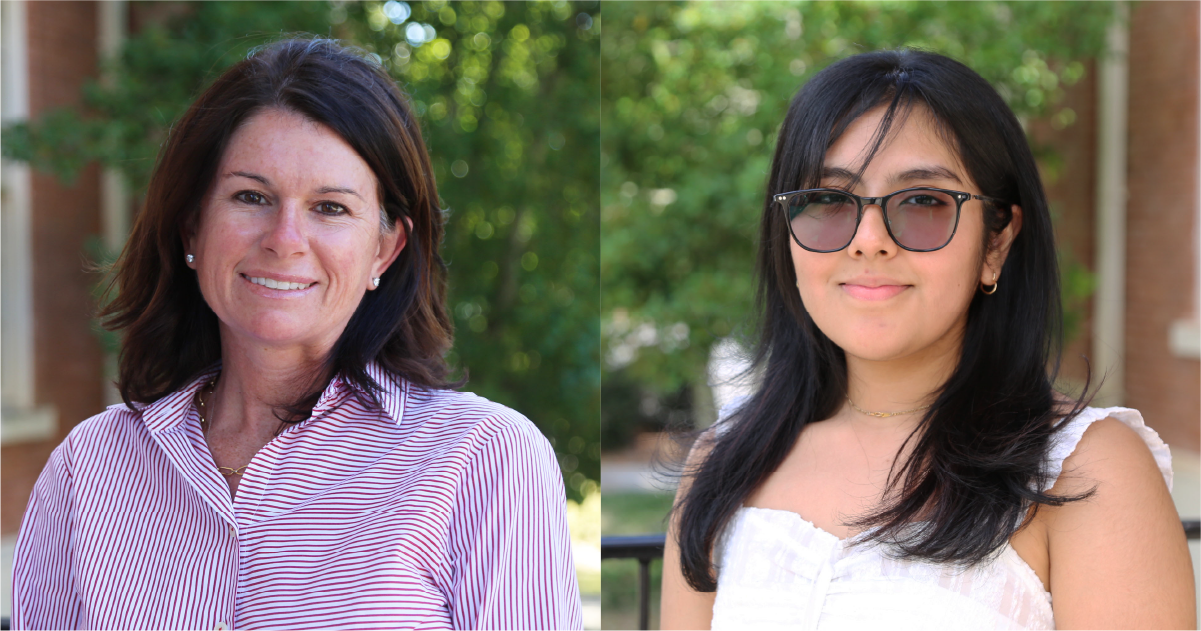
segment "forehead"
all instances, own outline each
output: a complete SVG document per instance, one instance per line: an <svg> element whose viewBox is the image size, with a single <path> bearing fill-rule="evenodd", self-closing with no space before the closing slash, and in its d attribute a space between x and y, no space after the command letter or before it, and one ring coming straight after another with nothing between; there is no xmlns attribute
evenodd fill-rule
<svg viewBox="0 0 1201 631"><path fill-rule="evenodd" d="M863 182L891 179L905 173L943 174L939 178L964 183L969 181L964 168L946 133L940 124L924 106L919 106L898 110L886 136L879 142L879 135L887 107L880 106L852 121L843 134L833 143L825 156L823 178L848 179L848 175L863 172ZM874 155L870 153L878 141L879 146ZM864 161L871 159L864 169Z"/></svg>
<svg viewBox="0 0 1201 631"><path fill-rule="evenodd" d="M308 188L324 186L342 186L370 192L374 198L376 191L376 178L370 167L344 139L327 126L290 111L271 109L253 115L235 130L223 155L218 178L223 178L231 171L252 172L263 176L274 185Z"/></svg>

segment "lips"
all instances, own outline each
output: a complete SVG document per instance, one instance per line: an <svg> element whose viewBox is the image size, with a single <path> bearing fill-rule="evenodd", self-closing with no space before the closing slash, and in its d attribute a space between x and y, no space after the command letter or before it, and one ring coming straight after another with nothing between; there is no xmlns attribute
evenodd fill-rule
<svg viewBox="0 0 1201 631"><path fill-rule="evenodd" d="M840 284L841 288L850 296L857 299L869 301L879 301L891 298L903 292L912 286L894 279L874 276L862 276Z"/></svg>

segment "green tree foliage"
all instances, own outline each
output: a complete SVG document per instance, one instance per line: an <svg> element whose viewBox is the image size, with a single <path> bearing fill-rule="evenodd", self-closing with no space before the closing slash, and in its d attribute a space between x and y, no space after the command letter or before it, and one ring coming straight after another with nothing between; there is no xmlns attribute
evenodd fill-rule
<svg viewBox="0 0 1201 631"><path fill-rule="evenodd" d="M651 392L669 393L702 379L712 343L746 325L752 302L753 253L774 140L792 96L810 76L833 61L859 52L908 46L944 53L963 61L993 83L1021 118L1048 117L1056 128L1073 123L1075 112L1060 106L1064 88L1082 78L1085 60L1103 53L1105 29L1114 14L1109 3L1007 2L797 2L671 3L611 2L604 4L607 31L602 41L602 326L607 388L613 382L637 383Z"/></svg>
<svg viewBox="0 0 1201 631"><path fill-rule="evenodd" d="M346 11L349 38L375 53L409 91L424 125L443 199L451 211L444 251L451 269L452 304L456 325L456 355L470 370L469 389L522 411L553 437L570 490L578 493L589 480L599 480L599 297L596 285L599 262L598 174L599 168L599 17L595 6L567 3L433 2L413 5L405 20L399 3L336 4L335 13ZM437 36L415 46L418 29Z"/></svg>
<svg viewBox="0 0 1201 631"><path fill-rule="evenodd" d="M410 4L396 1L357 3L277 2L201 2L173 5L170 18L148 25L127 39L119 56L106 65L106 79L84 89L85 112L66 107L4 130L4 153L69 182L92 160L122 170L134 192L143 192L166 131L210 81L256 46L295 33L338 37L371 52L411 96L431 154L448 223L443 253L450 266L450 301L457 329L451 362L469 369L467 389L515 408L533 420L556 446L569 494L578 499L599 479L599 298L598 294L599 48L600 19L596 2L435 2Z"/></svg>

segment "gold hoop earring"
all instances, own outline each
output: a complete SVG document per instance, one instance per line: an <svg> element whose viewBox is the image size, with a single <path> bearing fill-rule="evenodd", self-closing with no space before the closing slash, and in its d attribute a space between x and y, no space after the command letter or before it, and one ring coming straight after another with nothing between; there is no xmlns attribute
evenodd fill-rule
<svg viewBox="0 0 1201 631"><path fill-rule="evenodd" d="M993 284L991 285L991 289L986 289L987 286L982 283L980 287L980 291L986 295L991 295L995 293L999 287L999 283L997 281L997 275L995 272L993 275Z"/></svg>

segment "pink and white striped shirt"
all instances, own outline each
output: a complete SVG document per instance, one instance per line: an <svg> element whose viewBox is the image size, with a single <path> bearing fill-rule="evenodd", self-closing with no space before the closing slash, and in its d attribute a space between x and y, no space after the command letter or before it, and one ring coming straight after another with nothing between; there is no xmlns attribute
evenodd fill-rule
<svg viewBox="0 0 1201 631"><path fill-rule="evenodd" d="M54 452L35 486L18 538L13 575L13 628L165 629L188 628L582 628L580 600L571 556L561 475L551 447L531 422L512 410L468 393L424 389L387 375L373 364L368 371L385 389L376 408L357 388L335 377L306 421L288 428L257 453L244 474L233 500L208 451L193 402L196 390L212 376L204 374L187 387L137 411L116 405L78 425Z"/></svg>

